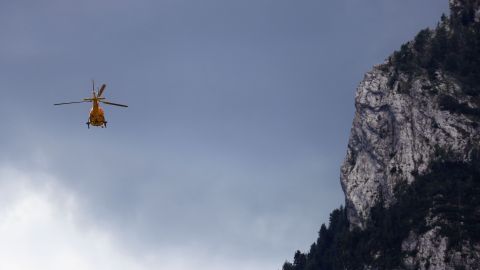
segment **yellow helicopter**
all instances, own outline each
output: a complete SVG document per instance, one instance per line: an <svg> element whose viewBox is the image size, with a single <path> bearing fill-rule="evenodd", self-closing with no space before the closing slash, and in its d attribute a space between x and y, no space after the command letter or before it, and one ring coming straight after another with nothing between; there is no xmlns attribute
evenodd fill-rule
<svg viewBox="0 0 480 270"><path fill-rule="evenodd" d="M100 103L117 106L124 107L128 107L127 105L119 104L106 101L102 95L106 87L106 84L102 84L100 88L95 92L95 84L92 79L92 98L84 98L83 101L57 103L53 105L62 105L78 103L92 102L92 107L90 111L89 118L87 124L88 128L90 128L90 125L95 126L99 126L106 129L107 123L105 118L103 109L100 107Z"/></svg>

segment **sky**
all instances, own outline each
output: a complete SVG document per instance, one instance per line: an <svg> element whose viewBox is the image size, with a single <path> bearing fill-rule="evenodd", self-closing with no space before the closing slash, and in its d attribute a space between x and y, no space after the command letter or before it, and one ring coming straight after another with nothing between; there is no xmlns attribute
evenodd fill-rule
<svg viewBox="0 0 480 270"><path fill-rule="evenodd" d="M4 1L0 2L0 120L0 269L108 269L131 270L156 269L222 269L239 270L280 269L285 260L291 260L296 250L308 251L322 223L328 222L329 213L345 201L339 182L339 169L344 157L354 112L354 91L365 73L414 36L421 29L435 26L441 14L449 12L447 0L340 0L336 1L294 0L151 0L86 0ZM128 104L130 108L104 107L109 128L87 128L88 104L56 106L52 103L80 100L91 95L91 79L108 85L104 95L112 102Z"/></svg>

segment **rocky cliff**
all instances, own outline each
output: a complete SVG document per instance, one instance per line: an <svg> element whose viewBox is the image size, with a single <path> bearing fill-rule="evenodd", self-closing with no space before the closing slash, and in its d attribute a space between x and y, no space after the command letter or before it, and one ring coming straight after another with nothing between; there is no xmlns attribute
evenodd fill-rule
<svg viewBox="0 0 480 270"><path fill-rule="evenodd" d="M455 113L444 108L443 103L449 98L474 110L479 106L478 96L466 94L457 78L441 69L435 70L434 77L426 73L412 74L411 70L401 71L390 58L387 63L375 67L367 74L357 89L355 101L356 110L345 160L341 168L341 182L345 193L348 217L352 225L363 228L369 215L369 210L382 197L386 204L395 199L394 190L398 183L403 181L412 182L416 175L425 173L435 154L438 149L449 149L461 159L467 159L473 146L480 142L480 131L477 119L468 114ZM451 0L451 5L456 11L467 1ZM476 19L480 19L480 9L476 8ZM406 46L414 47L414 41ZM449 22L445 22L444 27L449 27ZM478 5L478 1L471 1Z"/></svg>
<svg viewBox="0 0 480 270"><path fill-rule="evenodd" d="M346 207L332 213L329 228L322 227L318 241L313 244L309 254L296 253L294 264L285 264L285 269L480 269L480 193L479 153L480 145L480 0L450 0L451 13L449 17L443 16L435 30L426 29L421 31L414 40L404 45L383 63L367 73L356 91L355 104L356 110L345 160L341 168L341 184L346 196ZM360 253L353 248L366 249Z"/></svg>

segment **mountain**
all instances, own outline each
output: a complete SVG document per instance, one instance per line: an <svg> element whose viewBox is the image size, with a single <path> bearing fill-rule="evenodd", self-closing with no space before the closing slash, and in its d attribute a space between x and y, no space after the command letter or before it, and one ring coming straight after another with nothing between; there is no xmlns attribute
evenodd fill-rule
<svg viewBox="0 0 480 270"><path fill-rule="evenodd" d="M365 75L356 92L355 103L356 110L345 160L341 168L341 182L346 198L345 206L332 211L328 227L322 224L317 240L306 254L296 251L293 263L285 262L283 270L365 269L480 269L480 0L450 0L450 16L443 16L435 29L425 29L419 32L414 40L403 45L382 64L376 66Z"/></svg>

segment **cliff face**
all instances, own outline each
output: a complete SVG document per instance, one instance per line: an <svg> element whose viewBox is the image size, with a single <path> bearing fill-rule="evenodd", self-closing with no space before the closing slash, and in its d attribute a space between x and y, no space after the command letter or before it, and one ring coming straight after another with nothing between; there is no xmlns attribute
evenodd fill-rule
<svg viewBox="0 0 480 270"><path fill-rule="evenodd" d="M369 210L381 197L387 205L395 199L393 192L397 184L403 181L412 182L416 175L425 173L437 148L448 149L460 157L466 159L473 145L478 145L479 137L478 119L472 117L468 114L460 114L442 108L442 102L446 99L450 98L473 109L479 106L478 96L466 94L458 80L441 69L435 70L434 77L427 74L411 74L411 70L401 72L391 61L375 67L367 74L357 89L355 101L356 111L346 157L341 169L341 181L346 197L347 211L350 223L363 229L369 214ZM480 1L450 0L453 15L461 16L461 8L467 4L478 24L480 20ZM443 22L449 31L454 31L447 22ZM413 42L405 46L414 46Z"/></svg>
<svg viewBox="0 0 480 270"><path fill-rule="evenodd" d="M356 110L345 160L341 168L341 184L346 196L346 212L351 228L365 229L370 218L371 209L380 203L387 207L397 200L395 191L399 184L407 183L411 184L416 178L429 172L432 161L438 158L438 151L448 152L449 158L459 161L469 160L474 149L478 149L480 141L480 100L478 90L480 84L472 84L463 80L468 72L478 75L477 71L464 71L461 66L449 66L448 54L452 54L452 62L464 57L476 62L479 55L462 56L462 51L478 50L479 46L474 48L462 39L472 39L479 45L480 0L450 0L451 17L443 19L436 31L424 30L423 36L407 44L383 64L375 67L365 75L356 92L355 103ZM419 236L412 232L407 239L403 240L402 247L403 251L415 251L415 255L405 257L405 264L423 269L454 269L455 265L460 265L466 269L480 269L480 245L476 243L465 245L455 252L447 250L448 236L439 234L439 227L434 227ZM442 37L445 41L444 59L439 59L437 65L432 62L436 48L434 41L443 42ZM433 221L439 218L432 215L426 218ZM464 49L460 46L471 46ZM456 44L461 47L453 48ZM458 51L448 52L454 49Z"/></svg>
<svg viewBox="0 0 480 270"><path fill-rule="evenodd" d="M420 31L414 40L405 44L382 64L375 67L365 75L356 92L355 103L356 110L345 160L341 168L341 182L346 198L346 206L332 212L329 227L322 225L318 239L307 254L296 252L294 264L286 263L283 270L355 269L480 269L480 0L450 0L451 13L449 17L443 16L436 29L427 29Z"/></svg>
<svg viewBox="0 0 480 270"><path fill-rule="evenodd" d="M419 175L423 175L429 170L432 160L436 159L440 148L447 150L451 156L458 160L468 160L472 150L480 143L480 132L478 121L469 115L454 113L443 108L443 100L452 96L457 103L467 104L473 108L477 105L475 98L464 94L454 78L442 73L437 72L434 82L426 76L417 76L408 83L409 87L403 90L402 84L407 84L407 76L399 73L399 79L391 86L387 85L392 76L392 69L382 71L382 67L376 67L366 75L358 88L355 101L356 111L346 157L341 170L341 181L346 197L346 211L350 225L364 229L370 217L370 209L381 202L387 207L396 200L395 188L405 182L410 184ZM401 246L406 251L417 251L416 255L404 260L413 267L423 261L424 266L428 260L430 266L421 269L450 269L445 261L446 256L462 258L460 254L446 254L448 238L439 235L439 228L434 228L421 235L411 233ZM475 250L468 249L462 252L471 258L473 265L466 269L477 269L480 265L480 246L475 244Z"/></svg>
<svg viewBox="0 0 480 270"><path fill-rule="evenodd" d="M389 85L393 76L393 67L380 66L367 73L357 90L355 101L356 111L346 157L341 169L341 182L345 193L348 218L352 225L363 228L369 216L369 210L382 198L387 205L395 199L394 190L397 185L404 181L411 183L417 175L424 174L439 148L448 149L460 159L467 159L473 145L477 145L480 140L480 130L475 119L468 115L455 113L442 108L442 101L451 97L457 102L466 104L472 108L476 107L475 97L465 95L455 79L439 71L433 81L426 75L410 78L404 74L398 74L398 80Z"/></svg>

